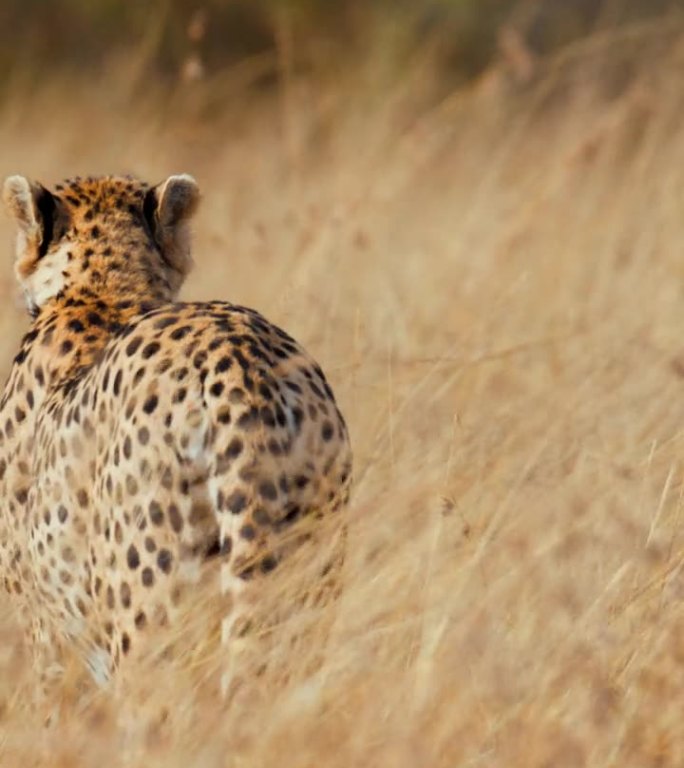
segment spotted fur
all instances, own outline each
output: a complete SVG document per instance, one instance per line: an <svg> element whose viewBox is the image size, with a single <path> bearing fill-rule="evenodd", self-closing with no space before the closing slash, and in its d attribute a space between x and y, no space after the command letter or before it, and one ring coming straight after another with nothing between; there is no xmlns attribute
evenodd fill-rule
<svg viewBox="0 0 684 768"><path fill-rule="evenodd" d="M198 188L190 176L174 176L154 188L132 178L77 178L57 185L54 193L17 175L6 180L3 197L19 228L15 270L33 320L14 361L0 406L0 581L15 598L31 628L35 648L52 653L66 642L77 648L97 679L104 682L125 659L144 647L152 627L169 627L209 565L220 562L222 591L231 605L223 624L223 640L231 647L243 636L265 575L278 572L302 525L302 539L316 540L314 521L340 520L340 525L319 528L337 536L342 527L339 509L348 501L351 461L347 429L322 370L297 342L254 310L224 302L180 303L175 297L191 265L187 224L198 203Z"/></svg>

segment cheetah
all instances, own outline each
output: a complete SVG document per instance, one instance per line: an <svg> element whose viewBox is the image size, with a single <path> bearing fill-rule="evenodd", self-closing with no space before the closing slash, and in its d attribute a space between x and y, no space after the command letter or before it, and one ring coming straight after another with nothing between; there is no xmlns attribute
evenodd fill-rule
<svg viewBox="0 0 684 768"><path fill-rule="evenodd" d="M181 303L176 296L192 265L189 224L199 202L199 187L190 175L174 175L155 187L130 177L75 177L55 186L54 191L18 175L6 179L2 196L18 227L15 270L32 321L12 365L0 405L0 580L23 616L38 666L48 667L65 643L74 648L99 683L105 683L147 643L153 628L171 627L185 600L196 600L202 572L214 564L217 601L225 607L220 634L228 655L222 684L225 694L259 603L260 588L281 571L281 563L306 542L317 549L334 540L330 562L316 574L324 580L341 560L352 463L347 427L321 368L292 337L254 310L222 301Z"/></svg>

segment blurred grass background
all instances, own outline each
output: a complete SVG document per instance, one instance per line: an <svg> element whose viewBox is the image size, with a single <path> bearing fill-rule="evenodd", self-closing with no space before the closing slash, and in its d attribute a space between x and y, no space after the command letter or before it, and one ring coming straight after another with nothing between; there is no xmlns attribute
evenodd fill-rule
<svg viewBox="0 0 684 768"><path fill-rule="evenodd" d="M113 51L128 55L136 48L145 49L145 76L172 80L185 69L189 57L200 56L203 71L210 75L246 59L278 53L285 29L290 36L293 64L304 69L340 65L363 49L382 47L385 53L405 58L426 42L439 43L442 74L449 83L476 75L492 63L499 51L502 28L509 27L523 38L533 54L545 55L585 35L614 29L628 23L684 10L681 0L493 0L267 0L142 0L133 4L119 0L52 0L4 0L0 9L0 76L18 69L42 80L46 72L97 70L108 66ZM254 85L272 84L273 72L264 71Z"/></svg>
<svg viewBox="0 0 684 768"><path fill-rule="evenodd" d="M444 766L678 768L684 764L684 540L682 536L684 378L684 224L684 19L681 2L559 0L416 2L53 2L5 0L0 8L0 169L53 183L68 174L130 172L154 182L174 172L193 172L205 195L196 223L195 268L182 294L186 299L224 298L254 306L302 340L324 366L349 422L357 463L345 584L322 668L279 684L265 678L253 707L236 712L208 693L221 668L220 651L194 652L216 609L212 593L198 595L197 610L179 630L193 640L189 654L144 670L150 710L172 703L167 722L136 755L125 755L118 723L126 704L67 669L59 726L47 731L29 705L35 683L25 646L6 606L0 606L0 765L70 766L173 766ZM0 368L6 372L27 322L18 304L10 262L11 227L5 217L0 224L8 255L0 275ZM319 646L290 654L284 642L275 666L296 671Z"/></svg>

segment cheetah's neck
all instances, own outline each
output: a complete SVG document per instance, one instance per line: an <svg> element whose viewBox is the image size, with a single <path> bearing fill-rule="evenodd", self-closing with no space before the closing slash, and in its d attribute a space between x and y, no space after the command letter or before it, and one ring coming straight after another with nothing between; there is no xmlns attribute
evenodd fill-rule
<svg viewBox="0 0 684 768"><path fill-rule="evenodd" d="M26 335L16 360L19 364L28 360L34 370L39 370L45 382L46 389L63 383L72 379L99 359L111 338L125 326L147 312L168 302L166 298L125 299L110 305L99 299L88 301L66 297L55 297L40 313L35 319L32 327Z"/></svg>

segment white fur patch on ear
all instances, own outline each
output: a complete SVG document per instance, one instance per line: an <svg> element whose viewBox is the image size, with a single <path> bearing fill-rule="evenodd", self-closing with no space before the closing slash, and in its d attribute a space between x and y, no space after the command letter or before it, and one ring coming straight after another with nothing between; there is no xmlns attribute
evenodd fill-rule
<svg viewBox="0 0 684 768"><path fill-rule="evenodd" d="M4 183L3 190L3 199L9 211L14 217L22 230L30 237L38 232L39 226L36 215L36 211L32 184L24 177L20 175L14 175L7 178Z"/></svg>
<svg viewBox="0 0 684 768"><path fill-rule="evenodd" d="M38 263L38 267L29 274L22 274L17 268L17 276L24 292L26 303L30 313L40 307L51 298L57 295L64 287L66 280L66 276L69 265L69 244L65 243L55 250L50 252Z"/></svg>
<svg viewBox="0 0 684 768"><path fill-rule="evenodd" d="M173 226L190 217L196 212L200 197L199 188L194 178L190 174L171 175L161 186L159 193L158 214L159 223L162 227Z"/></svg>

